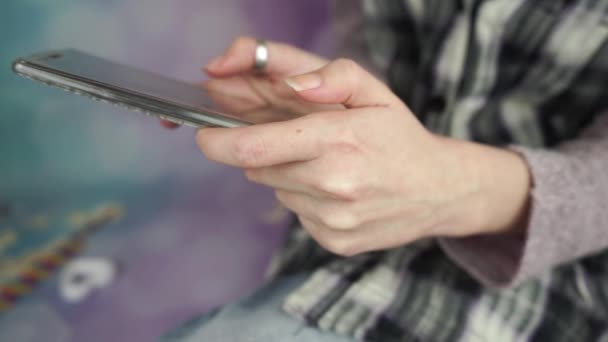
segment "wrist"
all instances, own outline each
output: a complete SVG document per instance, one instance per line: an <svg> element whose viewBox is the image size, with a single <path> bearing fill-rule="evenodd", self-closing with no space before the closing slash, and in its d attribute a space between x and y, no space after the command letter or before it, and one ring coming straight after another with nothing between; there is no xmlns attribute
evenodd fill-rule
<svg viewBox="0 0 608 342"><path fill-rule="evenodd" d="M532 178L526 161L519 153L510 150L471 142L448 138L460 175L465 183L472 184L473 191L459 203L455 204L457 222L465 229L460 232L460 236L481 234L524 233L527 229L530 201L530 193Z"/></svg>
<svg viewBox="0 0 608 342"><path fill-rule="evenodd" d="M492 234L505 233L524 233L527 228L530 200L530 192L532 179L528 165L524 158L516 152L507 149L471 143L471 147L476 158L472 161L478 165L481 188L480 194L486 210L480 227L480 233Z"/></svg>

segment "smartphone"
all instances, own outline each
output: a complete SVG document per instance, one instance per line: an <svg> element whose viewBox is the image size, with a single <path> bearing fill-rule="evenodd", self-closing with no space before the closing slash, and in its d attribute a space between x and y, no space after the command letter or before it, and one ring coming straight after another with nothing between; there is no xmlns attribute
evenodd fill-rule
<svg viewBox="0 0 608 342"><path fill-rule="evenodd" d="M199 86L176 80L154 73L101 58L73 49L43 52L19 58L13 62L13 70L18 74L31 79L100 101L114 104L151 115L178 124L182 124L194 127L237 127L286 119L269 115L249 115L243 112L226 113L216 106L212 96ZM231 99L230 95L221 102L243 101L237 98Z"/></svg>

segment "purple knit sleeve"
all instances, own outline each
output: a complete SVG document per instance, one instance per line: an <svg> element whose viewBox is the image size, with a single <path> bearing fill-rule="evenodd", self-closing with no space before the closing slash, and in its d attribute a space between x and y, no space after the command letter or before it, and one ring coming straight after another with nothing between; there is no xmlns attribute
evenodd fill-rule
<svg viewBox="0 0 608 342"><path fill-rule="evenodd" d="M488 285L497 287L510 286L532 277L541 275L554 267L584 256L598 252L608 247L608 113L601 115L577 138L552 149L533 149L517 146L511 147L527 160L533 179L533 188L531 192L531 211L526 236L506 235L480 236L455 239L448 238L440 239L440 243L445 252L458 264L479 280Z"/></svg>

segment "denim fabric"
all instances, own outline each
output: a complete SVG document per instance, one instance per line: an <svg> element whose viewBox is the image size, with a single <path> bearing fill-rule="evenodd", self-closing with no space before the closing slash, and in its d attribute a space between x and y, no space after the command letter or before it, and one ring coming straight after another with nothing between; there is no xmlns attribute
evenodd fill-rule
<svg viewBox="0 0 608 342"><path fill-rule="evenodd" d="M280 278L274 280L241 301L208 312L192 319L167 334L161 341L170 342L216 341L229 342L276 342L280 341L311 342L352 342L353 340L307 326L304 322L291 317L282 311L281 306L284 298L293 290L307 279L308 274L299 274L292 276Z"/></svg>

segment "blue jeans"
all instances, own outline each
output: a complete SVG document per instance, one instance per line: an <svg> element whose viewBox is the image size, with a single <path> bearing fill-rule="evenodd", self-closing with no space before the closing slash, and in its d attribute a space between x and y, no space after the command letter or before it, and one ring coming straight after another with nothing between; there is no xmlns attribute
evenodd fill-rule
<svg viewBox="0 0 608 342"><path fill-rule="evenodd" d="M234 304L228 305L197 317L177 328L164 337L162 341L181 342L207 341L230 342L276 342L280 341L311 342L352 342L353 340L322 331L306 325L305 323L291 317L281 310L281 305L284 298L292 290L303 282L307 275L298 275L274 280L245 299Z"/></svg>

